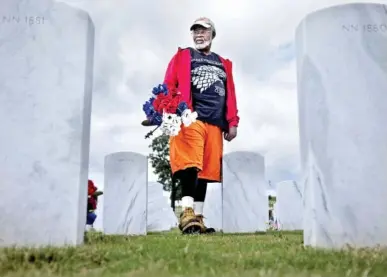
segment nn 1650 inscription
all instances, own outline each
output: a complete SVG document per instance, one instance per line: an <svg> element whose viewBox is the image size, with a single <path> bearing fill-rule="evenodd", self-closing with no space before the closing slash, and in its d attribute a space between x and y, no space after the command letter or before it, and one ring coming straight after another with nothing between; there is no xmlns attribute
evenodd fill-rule
<svg viewBox="0 0 387 277"><path fill-rule="evenodd" d="M380 24L348 24L342 25L342 30L348 32L358 32L381 33L387 33L387 23L382 23Z"/></svg>

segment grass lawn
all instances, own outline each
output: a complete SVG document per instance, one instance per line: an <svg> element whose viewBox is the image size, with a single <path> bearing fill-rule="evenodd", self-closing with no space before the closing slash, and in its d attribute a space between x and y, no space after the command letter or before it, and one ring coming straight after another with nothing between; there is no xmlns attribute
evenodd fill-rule
<svg viewBox="0 0 387 277"><path fill-rule="evenodd" d="M5 277L54 276L121 276L135 276L139 277L150 276L160 277L169 276L239 276L243 277L254 276L327 276L331 277L356 276L387 276L387 249L336 251L338 252L318 250L303 247L301 233L295 232L276 232L264 234L227 235L187 236L182 236L175 231L166 233L152 234L141 237L105 236L99 233L88 233L86 244L79 247L34 249L0 249L0 276Z"/></svg>

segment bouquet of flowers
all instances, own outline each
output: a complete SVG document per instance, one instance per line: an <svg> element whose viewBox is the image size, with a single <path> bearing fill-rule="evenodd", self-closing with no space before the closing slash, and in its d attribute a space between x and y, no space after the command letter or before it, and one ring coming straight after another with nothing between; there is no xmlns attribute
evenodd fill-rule
<svg viewBox="0 0 387 277"><path fill-rule="evenodd" d="M171 136L176 136L179 132L182 124L187 127L196 121L197 113L191 111L186 102L182 101L180 92L175 89L168 89L165 84L161 84L152 89L152 97L143 104L143 110L148 120L143 121L143 125L148 126L158 126L154 130L147 134L146 138L150 137L156 129L160 128L164 134Z"/></svg>

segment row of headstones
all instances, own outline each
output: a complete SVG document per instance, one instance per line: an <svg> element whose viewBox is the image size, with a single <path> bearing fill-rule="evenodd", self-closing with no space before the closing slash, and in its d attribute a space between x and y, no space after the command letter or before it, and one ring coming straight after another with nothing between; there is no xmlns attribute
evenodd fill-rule
<svg viewBox="0 0 387 277"><path fill-rule="evenodd" d="M177 226L177 219L165 200L161 184L154 182L147 182L148 170L147 157L138 153L126 152L119 152L107 156L105 160L105 197L103 203L103 230L105 234L143 235L150 231L165 231ZM237 233L265 231L265 227L267 207L264 198L266 194L266 188L264 178L263 157L253 153L245 152L236 152L224 155L225 169L223 183L210 184L204 206L205 224L226 233ZM303 230L303 219L302 190L295 181L283 181L276 184L276 191L277 201L274 209L279 229L284 230ZM241 167L247 170L241 172ZM256 205L261 202L261 206Z"/></svg>
<svg viewBox="0 0 387 277"><path fill-rule="evenodd" d="M210 184L204 207L204 213L206 224L225 233L239 233L267 231L268 209L267 186L265 179L265 170L264 159L261 155L251 152L233 152L223 156L223 184ZM155 210L150 208L149 200L148 169L148 158L141 154L130 152L119 152L108 155L105 159L105 174L103 208L103 231L107 234L138 235L143 235L150 231L164 230L171 227L169 218L162 214L153 215L149 214ZM149 224L154 224L160 227L149 228ZM156 223L159 216L160 223ZM170 211L165 210L169 215ZM160 191L156 197L160 196Z"/></svg>
<svg viewBox="0 0 387 277"><path fill-rule="evenodd" d="M105 195L103 209L103 231L107 234L143 235L150 231L165 231L177 226L176 218L170 208L166 206L161 184L149 182L147 187L147 157L138 153L126 152L119 152L107 156L105 162ZM240 233L262 231L266 230L265 226L268 203L264 200L266 193L266 187L264 179L264 158L251 152L235 152L223 156L226 168L223 183L214 183L209 186L204 207L205 223L219 231L221 230L226 233ZM303 230L303 220L302 193L296 181L284 181L276 185L277 202L275 206L276 218L281 230ZM245 169L244 173L241 168Z"/></svg>
<svg viewBox="0 0 387 277"><path fill-rule="evenodd" d="M1 0L0 7L2 22L0 33L0 60L9 67L0 73L0 127L0 177L0 245L18 244L25 245L36 243L45 244L81 243L83 238L87 192L85 185L88 177L91 101L93 76L94 26L87 14L65 4L43 0ZM385 121L387 108L386 43L386 6L377 4L351 4L328 8L308 15L296 30L298 84L300 119L301 159L303 172L304 230L304 241L306 245L336 247L348 244L359 246L387 245L387 169L387 131ZM258 206L267 207L266 195L260 202L257 192L252 198ZM231 207L238 209L242 205L238 198ZM223 220L233 211L223 208ZM241 210L246 217L256 210ZM224 187L223 199L231 198ZM234 225L238 218L232 218L230 226ZM244 194L239 199L248 199L250 195ZM255 214L254 220L260 221Z"/></svg>

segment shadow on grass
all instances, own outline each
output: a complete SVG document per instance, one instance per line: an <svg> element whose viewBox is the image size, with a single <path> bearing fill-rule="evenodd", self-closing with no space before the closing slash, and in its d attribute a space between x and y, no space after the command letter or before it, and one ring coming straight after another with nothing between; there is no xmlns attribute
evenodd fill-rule
<svg viewBox="0 0 387 277"><path fill-rule="evenodd" d="M174 229L170 231L158 232L150 232L145 236L141 236L109 235L105 235L101 232L90 232L85 235L85 243L89 245L99 243L117 243L131 241L138 239L143 239L147 237L176 237L183 236L178 229ZM275 238L286 238L287 236L298 237L302 237L303 231L269 231L265 232L245 233L224 233L221 231L214 233L205 235L201 235L201 237L247 237L256 236L258 237L263 236L267 236ZM186 235L183 237L197 237L200 235Z"/></svg>

